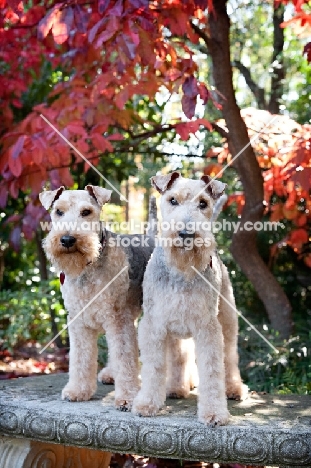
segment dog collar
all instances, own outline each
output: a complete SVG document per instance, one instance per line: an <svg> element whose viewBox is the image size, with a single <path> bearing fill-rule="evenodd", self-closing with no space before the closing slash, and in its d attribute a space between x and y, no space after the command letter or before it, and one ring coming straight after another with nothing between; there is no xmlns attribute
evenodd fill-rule
<svg viewBox="0 0 311 468"><path fill-rule="evenodd" d="M102 249L103 251L105 247L107 242L105 227L104 229L103 225L101 221L100 226L100 232L99 236L100 238L100 243L102 247Z"/></svg>
<svg viewBox="0 0 311 468"><path fill-rule="evenodd" d="M60 281L61 285L63 285L65 280L65 274L62 270L62 272L60 272Z"/></svg>

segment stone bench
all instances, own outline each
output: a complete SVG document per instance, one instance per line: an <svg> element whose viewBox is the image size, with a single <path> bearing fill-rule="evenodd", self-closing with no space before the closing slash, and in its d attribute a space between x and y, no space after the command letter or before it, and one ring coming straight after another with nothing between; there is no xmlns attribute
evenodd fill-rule
<svg viewBox="0 0 311 468"><path fill-rule="evenodd" d="M109 452L136 454L155 457L230 463L234 462L251 465L311 467L311 396L292 396L252 395L244 402L229 402L231 418L229 425L212 429L200 424L196 418L196 394L185 400L166 400L167 405L156 418L141 418L128 413L120 412L113 408L114 386L99 385L96 395L88 402L68 402L60 400L60 392L69 377L65 374L59 374L0 382L0 467L20 468L45 466L52 467L79 467L104 468L108 466L110 458Z"/></svg>

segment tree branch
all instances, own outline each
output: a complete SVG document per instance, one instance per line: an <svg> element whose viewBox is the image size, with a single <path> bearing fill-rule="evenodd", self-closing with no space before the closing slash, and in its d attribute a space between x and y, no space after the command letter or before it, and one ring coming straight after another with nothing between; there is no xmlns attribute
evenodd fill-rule
<svg viewBox="0 0 311 468"><path fill-rule="evenodd" d="M280 100L282 96L283 92L283 81L285 77L284 63L282 53L283 55L284 43L284 29L280 27L281 24L284 20L284 15L285 7L282 3L276 8L274 8L273 13L273 20L274 30L273 43L272 66L273 70L271 80L271 90L270 99L268 107L269 111L274 114L278 114L280 110Z"/></svg>
<svg viewBox="0 0 311 468"><path fill-rule="evenodd" d="M207 33L202 29L191 21L190 20L190 24L195 33L204 41L208 50L209 50L210 46L210 39Z"/></svg>
<svg viewBox="0 0 311 468"><path fill-rule="evenodd" d="M134 134L130 129L126 129L122 128L123 131L128 132L131 138L136 140L139 139L145 139L156 135L160 133L164 133L171 130L175 128L175 124L169 124L171 125L161 126L157 126L152 129L152 130L140 133L141 134Z"/></svg>
<svg viewBox="0 0 311 468"><path fill-rule="evenodd" d="M215 123L211 123L212 126L214 130L220 134L223 138L229 139L229 132L228 130L221 127L217 124Z"/></svg>
<svg viewBox="0 0 311 468"><path fill-rule="evenodd" d="M238 60L234 60L231 65L238 69L240 73L241 73L245 80L247 85L253 94L257 102L259 109L266 109L267 107L265 100L265 93L264 89L258 86L252 78L251 75L250 71L243 63Z"/></svg>

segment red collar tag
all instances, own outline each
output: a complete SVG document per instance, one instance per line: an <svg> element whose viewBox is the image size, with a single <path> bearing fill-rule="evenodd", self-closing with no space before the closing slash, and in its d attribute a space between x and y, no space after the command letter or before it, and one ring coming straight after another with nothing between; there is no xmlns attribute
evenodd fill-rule
<svg viewBox="0 0 311 468"><path fill-rule="evenodd" d="M60 281L61 285L63 285L65 280L65 274L66 273L62 272L60 274Z"/></svg>
<svg viewBox="0 0 311 468"><path fill-rule="evenodd" d="M212 257L210 257L210 268L212 268Z"/></svg>

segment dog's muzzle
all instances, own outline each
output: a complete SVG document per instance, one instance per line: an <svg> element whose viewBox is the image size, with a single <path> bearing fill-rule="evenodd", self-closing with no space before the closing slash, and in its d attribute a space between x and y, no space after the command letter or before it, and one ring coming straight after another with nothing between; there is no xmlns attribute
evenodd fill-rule
<svg viewBox="0 0 311 468"><path fill-rule="evenodd" d="M65 235L61 237L60 241L63 247L69 248L73 246L76 242L76 238L72 236L68 235Z"/></svg>
<svg viewBox="0 0 311 468"><path fill-rule="evenodd" d="M183 230L178 233L178 234L181 239L186 240L190 239L194 239L195 235L195 232L187 231L188 230Z"/></svg>

